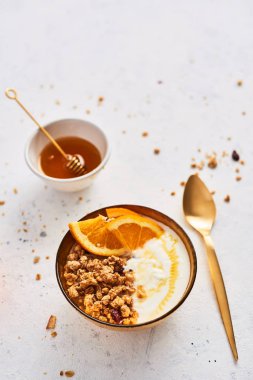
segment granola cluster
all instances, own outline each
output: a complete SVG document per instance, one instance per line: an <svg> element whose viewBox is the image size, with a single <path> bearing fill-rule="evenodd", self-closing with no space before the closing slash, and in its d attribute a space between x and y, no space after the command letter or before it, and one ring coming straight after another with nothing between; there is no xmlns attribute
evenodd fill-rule
<svg viewBox="0 0 253 380"><path fill-rule="evenodd" d="M68 255L66 264L64 268L64 276L69 297L76 303L81 310L95 318L101 321L116 324L135 324L137 321L138 314L133 307L133 294L136 290L133 285L134 281L134 273L130 270L123 270L126 263L126 258L120 258L115 256L111 256L104 259L98 258L91 254L87 254L77 243Z"/></svg>

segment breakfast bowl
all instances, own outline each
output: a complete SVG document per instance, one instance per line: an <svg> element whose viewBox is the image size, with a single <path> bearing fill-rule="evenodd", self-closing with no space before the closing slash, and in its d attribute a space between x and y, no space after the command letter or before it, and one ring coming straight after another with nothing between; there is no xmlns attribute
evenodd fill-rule
<svg viewBox="0 0 253 380"><path fill-rule="evenodd" d="M120 331L149 328L162 322L179 308L189 295L194 284L197 270L197 262L195 250L191 241L185 232L174 220L162 213L148 207L133 205L118 205L100 209L86 215L78 222L70 223L70 231L66 233L60 244L56 257L56 276L60 288L67 301L88 320L102 327ZM93 253L81 250L76 241L78 234L74 231L79 225L89 237L87 228L97 221L103 225L102 229L93 227L94 232L92 236L99 236L98 231L104 231L104 228L112 228L118 225L118 230L113 230L114 237L118 233L123 234L122 228L126 228L124 237L128 236L128 247L133 241L133 226L142 225L139 235L139 243L144 233L147 235L149 224L153 231L162 231L157 237L151 236L143 245L139 244L130 255L109 256L108 252L102 250L101 244L96 244ZM113 275L125 285L116 286L113 282L99 286L97 281L106 281L101 276L101 266L105 264L105 278L113 280ZM131 290L131 293L125 294L120 299L120 287L124 290ZM96 313L103 306L107 317ZM94 276L96 265L100 268L95 281ZM77 283L79 276L83 276L81 282ZM90 301L94 302L90 309ZM120 249L113 251L121 253ZM100 256L106 252L106 257ZM111 295L112 301L108 304ZM99 309L94 309L94 304ZM93 254L97 251L99 255ZM128 306L124 305L125 301Z"/></svg>
<svg viewBox="0 0 253 380"><path fill-rule="evenodd" d="M41 154L48 144L48 140L40 130L35 131L27 142L25 149L25 159L27 164L31 171L44 181L47 184L57 190L61 191L70 192L79 191L90 186L98 174L105 166L109 158L110 154L108 139L103 131L95 125L87 121L76 119L66 119L53 122L45 126L45 128L52 136L55 139L65 138L71 136L78 138L84 139L95 147L99 153L101 158L99 164L90 171L83 175L70 178L57 178L48 175L42 170L41 163Z"/></svg>

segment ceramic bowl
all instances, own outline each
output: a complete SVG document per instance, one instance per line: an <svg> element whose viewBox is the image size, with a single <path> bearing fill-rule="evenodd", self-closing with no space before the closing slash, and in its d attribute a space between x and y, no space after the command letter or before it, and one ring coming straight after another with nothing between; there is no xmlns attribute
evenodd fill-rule
<svg viewBox="0 0 253 380"><path fill-rule="evenodd" d="M78 307L69 297L66 290L65 281L63 274L64 272L64 266L66 262L66 258L71 248L76 243L70 232L67 232L59 246L56 258L56 274L59 286L63 294L72 307L76 309L80 313L87 319L99 325L99 326L121 331L129 331L134 329L138 329L151 327L160 323L163 321L178 309L183 303L189 295L194 284L197 270L197 263L196 254L193 245L185 232L174 220L160 212L147 207L134 205L118 205L104 208L95 211L87 215L80 220L83 220L93 218L100 214L106 216L106 208L115 207L126 208L153 219L169 227L174 232L184 245L188 254L189 260L189 276L187 285L181 295L181 297L177 303L171 308L165 311L160 317L146 322L133 325L117 325L100 321L87 314Z"/></svg>
<svg viewBox="0 0 253 380"><path fill-rule="evenodd" d="M102 160L100 164L92 171L82 176L68 179L62 179L50 177L43 173L40 167L39 156L44 147L48 144L48 140L40 130L35 131L28 141L25 148L25 159L28 166L32 171L35 174L43 180L47 184L57 190L69 192L79 191L90 186L93 182L97 175L105 166L109 158L110 153L109 150L109 144L106 136L100 128L89 122L77 119L66 119L62 120L56 121L44 126L54 138L58 138L68 136L73 136L83 138L94 144L100 152Z"/></svg>

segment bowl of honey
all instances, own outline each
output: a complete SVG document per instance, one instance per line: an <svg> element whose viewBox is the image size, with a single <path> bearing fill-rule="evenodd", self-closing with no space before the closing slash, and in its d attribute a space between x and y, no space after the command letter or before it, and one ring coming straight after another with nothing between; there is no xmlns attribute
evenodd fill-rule
<svg viewBox="0 0 253 380"><path fill-rule="evenodd" d="M80 162L84 164L85 169L85 173L79 176L72 171L68 169L66 160L39 130L34 133L26 144L25 151L25 159L28 166L34 173L48 184L57 190L69 192L79 191L90 186L93 182L97 175L105 166L109 158L110 153L108 140L104 132L97 126L89 122L78 119L65 119L53 122L45 126L46 130L50 133L63 150L70 155L77 156Z"/></svg>

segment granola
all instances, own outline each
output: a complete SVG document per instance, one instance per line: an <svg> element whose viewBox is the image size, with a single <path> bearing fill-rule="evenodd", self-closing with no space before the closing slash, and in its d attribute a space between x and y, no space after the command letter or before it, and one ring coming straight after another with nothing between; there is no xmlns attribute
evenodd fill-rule
<svg viewBox="0 0 253 380"><path fill-rule="evenodd" d="M89 315L101 321L116 324L125 324L123 325L134 324L137 322L138 313L134 310L132 297L136 290L134 286L134 275L132 271L124 269L128 258L112 256L105 258L99 258L84 251L79 244L75 244L68 255L64 270L65 283L68 295L78 306L83 311Z"/></svg>

